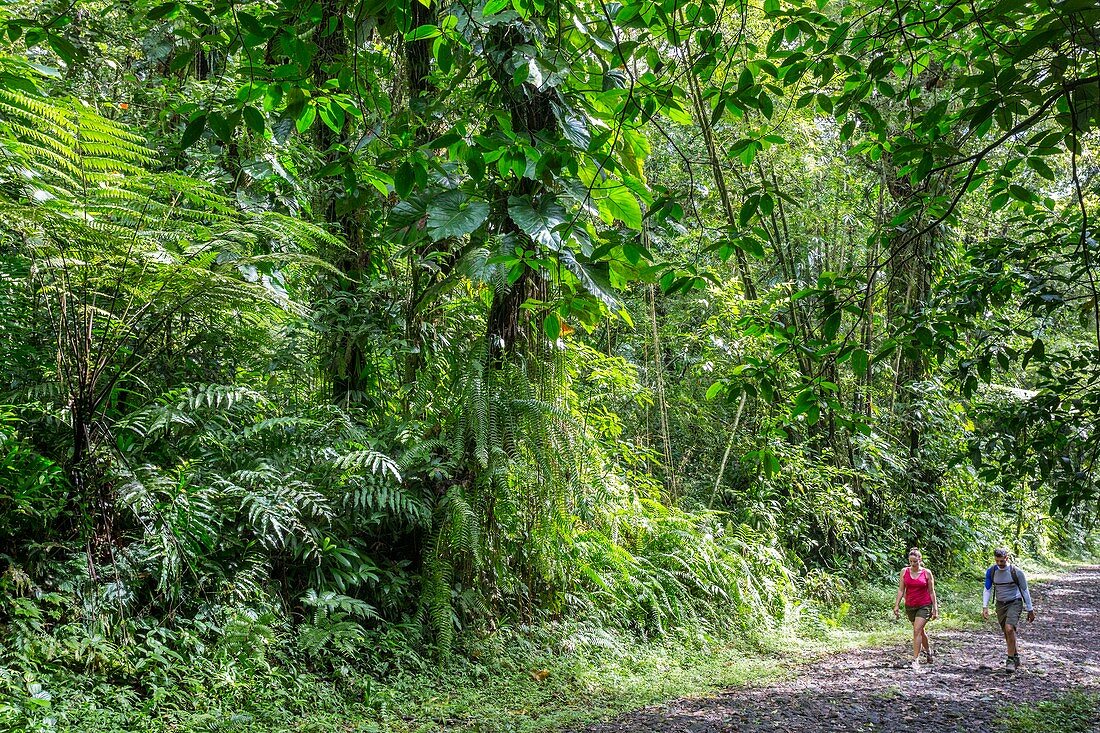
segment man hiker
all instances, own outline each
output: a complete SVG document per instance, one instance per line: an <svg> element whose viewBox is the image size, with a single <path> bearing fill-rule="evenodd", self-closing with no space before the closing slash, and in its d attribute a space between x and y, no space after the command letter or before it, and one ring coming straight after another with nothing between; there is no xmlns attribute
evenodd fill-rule
<svg viewBox="0 0 1100 733"><path fill-rule="evenodd" d="M996 601L995 608L998 622L1002 629L1007 646L1006 671L1015 671L1019 666L1016 632L1022 611L1026 610L1029 624L1035 619L1032 601L1024 572L1008 562L1008 551L1002 547L994 551L995 564L988 568L985 577L982 618L989 619L989 603L992 591Z"/></svg>

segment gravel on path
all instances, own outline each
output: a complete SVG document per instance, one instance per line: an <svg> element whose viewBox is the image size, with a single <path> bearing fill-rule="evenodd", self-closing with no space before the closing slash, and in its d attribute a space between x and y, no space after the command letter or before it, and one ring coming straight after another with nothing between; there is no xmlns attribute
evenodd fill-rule
<svg viewBox="0 0 1100 733"><path fill-rule="evenodd" d="M861 649L823 658L799 670L795 678L763 686L731 689L713 697L680 700L635 711L609 722L586 728L578 733L748 733L775 731L787 733L820 733L830 731L890 733L915 732L994 733L1001 707L1054 698L1073 688L1100 693L1100 567L1085 567L1053 582L1033 585L1032 592L1038 619L1032 624L1021 621L1019 636L1020 670L1013 673L1004 672L1005 646L999 629L994 622L980 630L937 633L931 625L935 664L916 672L909 667L909 644Z"/></svg>

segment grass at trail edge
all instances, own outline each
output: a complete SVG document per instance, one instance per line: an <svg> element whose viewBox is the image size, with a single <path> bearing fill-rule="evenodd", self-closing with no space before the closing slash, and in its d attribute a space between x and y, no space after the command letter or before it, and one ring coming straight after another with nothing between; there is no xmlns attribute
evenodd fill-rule
<svg viewBox="0 0 1100 733"><path fill-rule="evenodd" d="M490 636L466 638L462 652L442 664L412 657L406 666L383 683L351 673L337 685L315 676L288 674L277 669L245 679L228 678L206 686L195 680L161 688L142 700L130 689L99 679L44 675L27 685L41 684L48 696L34 715L4 717L4 700L0 700L0 726L15 733L50 731L80 733L211 731L226 733L265 731L293 733L342 731L368 733L432 733L442 731L521 733L562 730L670 699L711 694L724 687L764 683L798 672L799 664L850 648L873 645L896 646L904 656L910 636L907 621L894 622L892 609L896 588L887 581L846 590L844 602L805 604L793 610L783 627L732 638L696 628L648 641L586 625L567 623L501 630ZM931 631L980 627L981 577L976 570L959 579L942 579L937 583L942 615ZM1072 567L1067 564L1031 565L1022 565L1038 583ZM1006 713L1006 720L1024 720L1018 715L1046 715L1039 710ZM745 625L744 619L731 619L731 628ZM1068 710L1082 706L1075 697Z"/></svg>
<svg viewBox="0 0 1100 733"><path fill-rule="evenodd" d="M1047 733L1054 731L1061 733L1089 733L1100 729L1100 695L1087 693L1080 690L1074 690L1053 700L1008 707L1002 711L1002 716L998 721L1001 728L1006 733Z"/></svg>

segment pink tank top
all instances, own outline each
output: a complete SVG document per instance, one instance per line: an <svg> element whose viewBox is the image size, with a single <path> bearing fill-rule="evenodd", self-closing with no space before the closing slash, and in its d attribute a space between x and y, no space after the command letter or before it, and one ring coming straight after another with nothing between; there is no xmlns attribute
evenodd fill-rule
<svg viewBox="0 0 1100 733"><path fill-rule="evenodd" d="M910 607L919 607L933 604L929 587L927 570L923 568L918 572L916 578L911 577L909 566L903 572L903 580L905 588L905 606Z"/></svg>

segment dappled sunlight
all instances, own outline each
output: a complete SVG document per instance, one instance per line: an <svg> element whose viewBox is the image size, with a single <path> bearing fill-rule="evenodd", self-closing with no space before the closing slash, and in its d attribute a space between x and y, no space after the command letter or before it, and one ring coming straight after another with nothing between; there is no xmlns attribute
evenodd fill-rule
<svg viewBox="0 0 1100 733"><path fill-rule="evenodd" d="M754 689L730 690L719 695L647 709L607 724L585 729L586 733L757 733L765 731L812 733L819 731L956 731L960 733L995 733L1003 705L1058 698L1076 689L1100 693L1100 667L1095 662L1100 645L1100 624L1094 623L1069 634L1063 630L1083 614L1095 619L1100 610L1100 568L1090 568L1035 589L1041 618L1020 637L1021 670L1013 673L1003 672L1003 640L986 630L931 635L936 653L935 663L918 671L910 670L905 651L897 647L860 650L833 657L823 656L798 669L796 678ZM1067 605L1087 601L1089 605Z"/></svg>

